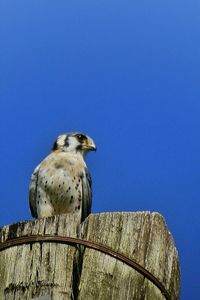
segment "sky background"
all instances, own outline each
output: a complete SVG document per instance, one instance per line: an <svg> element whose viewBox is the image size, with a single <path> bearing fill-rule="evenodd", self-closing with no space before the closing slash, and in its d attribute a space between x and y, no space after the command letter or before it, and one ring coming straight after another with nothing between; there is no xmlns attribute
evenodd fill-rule
<svg viewBox="0 0 200 300"><path fill-rule="evenodd" d="M77 130L87 133L96 141L98 151L87 156L87 161L93 180L93 212L124 211L158 211L163 215L173 236L180 255L182 279L182 300L197 300L200 293L200 282L199 265L200 246L199 233L200 229L199 214L200 142L199 138L200 110L200 2L192 0L188 1L171 0L167 1L121 0L81 1L77 0L43 1L30 0L22 1L0 0L0 147L1 159L0 178L1 182L0 197L1 204L0 217L0 226L31 218L28 205L28 187L31 173L35 167L48 153L57 135L65 132Z"/></svg>

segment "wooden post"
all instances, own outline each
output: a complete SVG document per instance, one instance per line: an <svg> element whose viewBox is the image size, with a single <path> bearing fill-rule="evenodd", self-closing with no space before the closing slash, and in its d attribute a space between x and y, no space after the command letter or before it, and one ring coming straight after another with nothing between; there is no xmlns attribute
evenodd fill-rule
<svg viewBox="0 0 200 300"><path fill-rule="evenodd" d="M7 248L0 252L0 299L5 300L69 300L73 299L84 300L108 300L112 299L121 300L164 300L165 297L157 286L132 267L114 257L93 249L78 245L44 242L36 242ZM152 273L161 283L169 293L171 300L179 299L180 277L178 255L172 238L161 215L157 213L141 212L134 213L113 213L93 214L89 216L78 230L80 238L105 245L135 261ZM19 223L1 228L0 233L1 243L17 237L36 235L48 235L77 237L76 223L72 215L62 215L49 218Z"/></svg>

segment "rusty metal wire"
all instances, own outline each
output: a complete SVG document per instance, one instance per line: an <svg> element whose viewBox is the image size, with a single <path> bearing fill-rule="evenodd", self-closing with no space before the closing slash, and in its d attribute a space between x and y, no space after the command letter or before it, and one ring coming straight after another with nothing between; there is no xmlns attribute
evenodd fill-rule
<svg viewBox="0 0 200 300"><path fill-rule="evenodd" d="M171 297L169 293L162 284L155 276L142 266L133 260L122 254L115 251L109 247L105 246L105 245L90 241L83 239L71 237L62 236L44 235L32 235L26 236L19 237L4 241L4 242L0 243L0 251L4 250L11 247L25 244L29 244L39 242L62 243L62 244L77 245L75 244L83 245L88 248L94 249L117 259L138 271L141 274L149 280L155 285L156 285L161 292L167 300L171 300Z"/></svg>

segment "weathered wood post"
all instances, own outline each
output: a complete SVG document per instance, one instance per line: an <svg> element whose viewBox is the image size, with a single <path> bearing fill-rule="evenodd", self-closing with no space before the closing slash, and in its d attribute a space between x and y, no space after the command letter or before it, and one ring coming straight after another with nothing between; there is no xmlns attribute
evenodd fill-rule
<svg viewBox="0 0 200 300"><path fill-rule="evenodd" d="M113 213L93 214L88 217L82 225L77 239L77 230L73 224L73 215L62 215L38 220L19 223L1 228L0 233L0 300L29 300L33 299L58 300L76 299L81 300L108 300L112 299L127 300L162 300L166 299L175 300L179 299L180 277L178 255L172 238L161 215L157 213L141 212L133 213Z"/></svg>

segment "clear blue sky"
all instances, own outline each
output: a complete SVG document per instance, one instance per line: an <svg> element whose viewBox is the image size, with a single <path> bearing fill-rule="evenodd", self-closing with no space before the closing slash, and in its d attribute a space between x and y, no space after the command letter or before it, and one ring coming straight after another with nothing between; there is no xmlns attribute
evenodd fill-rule
<svg viewBox="0 0 200 300"><path fill-rule="evenodd" d="M157 211L165 216L168 226L173 235L180 255L182 275L182 300L197 300L200 293L199 255L200 251L200 224L199 220L200 142L199 138L200 110L200 2L192 0L146 1L137 0L67 1L36 0L22 1L0 0L0 99L1 161L0 176L1 182L0 197L1 201L0 224L3 225L31 218L28 205L28 187L30 176L35 166L47 155L56 136L61 133L78 129L88 134L96 141L98 152L89 154L87 160L93 179L94 196L93 201L93 212L118 211L139 211L144 210Z"/></svg>

